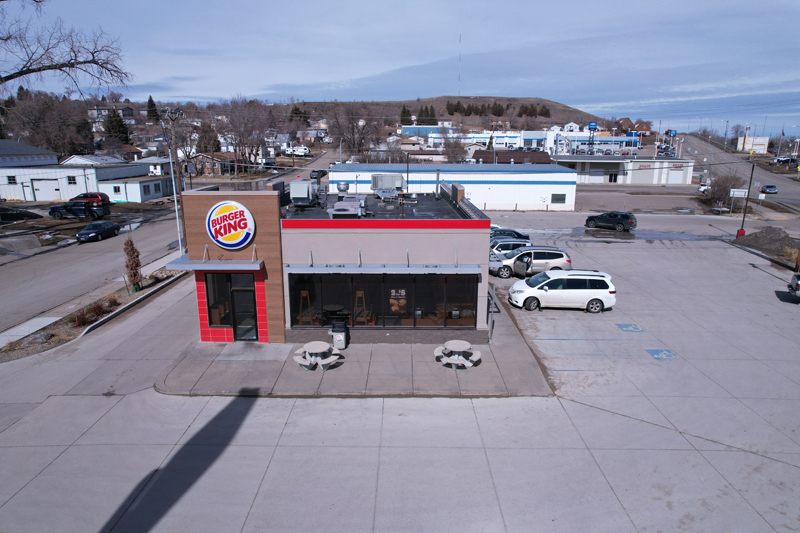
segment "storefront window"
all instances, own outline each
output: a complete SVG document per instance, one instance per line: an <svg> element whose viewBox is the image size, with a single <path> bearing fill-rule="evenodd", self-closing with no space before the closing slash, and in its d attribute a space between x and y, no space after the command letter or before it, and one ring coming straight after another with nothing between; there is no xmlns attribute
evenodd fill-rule
<svg viewBox="0 0 800 533"><path fill-rule="evenodd" d="M384 311L383 321L386 327L412 327L414 324L414 303L413 299L414 293L414 285L413 276L407 275L386 275L384 283Z"/></svg>
<svg viewBox="0 0 800 533"><path fill-rule="evenodd" d="M209 326L231 326L230 303L230 287L227 274L217 273L206 273L205 276L209 322Z"/></svg>
<svg viewBox="0 0 800 533"><path fill-rule="evenodd" d="M391 274L290 274L289 281L291 308L291 326L296 327L329 327L334 321L343 320L351 327L410 327L433 328L454 327L475 328L476 322L478 277L474 275L443 275L429 274L413 275Z"/></svg>
<svg viewBox="0 0 800 533"><path fill-rule="evenodd" d="M414 301L415 323L416 327L444 327L445 323L446 302L445 299L445 276L437 275L425 274L415 276L415 296Z"/></svg>
<svg viewBox="0 0 800 533"><path fill-rule="evenodd" d="M383 291L382 280L383 275L376 275L352 275L352 281L353 297L352 320L351 325L355 327L372 326L383 326L382 319L383 310L384 303L382 296Z"/></svg>
<svg viewBox="0 0 800 533"><path fill-rule="evenodd" d="M322 315L321 302L317 287L318 276L310 274L294 274L289 276L291 304L291 322L292 326L320 326Z"/></svg>
<svg viewBox="0 0 800 533"><path fill-rule="evenodd" d="M451 275L447 277L447 306L446 327L476 327L477 294L477 279L475 276L459 275Z"/></svg>
<svg viewBox="0 0 800 533"><path fill-rule="evenodd" d="M350 325L354 307L351 280L352 276L343 274L320 275L320 285L322 296L322 326L328 326L332 325L333 321L339 321L343 320Z"/></svg>

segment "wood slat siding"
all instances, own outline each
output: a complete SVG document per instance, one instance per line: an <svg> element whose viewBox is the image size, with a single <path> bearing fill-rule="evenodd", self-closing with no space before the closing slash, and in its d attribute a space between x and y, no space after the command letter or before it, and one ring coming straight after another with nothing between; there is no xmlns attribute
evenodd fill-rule
<svg viewBox="0 0 800 533"><path fill-rule="evenodd" d="M253 256L253 245L256 245L256 258L264 261L265 270L264 285L267 319L268 341L279 343L285 342L284 296L283 292L279 195L274 191L210 191L208 192L183 192L188 255L190 260L203 260L204 248L208 244L208 258L216 260L251 260ZM205 221L209 210L217 203L225 200L239 202L249 209L255 220L256 229L254 237L250 244L240 250L226 250L216 245L206 232ZM259 329L263 329L263 325L259 322ZM264 336L261 331L259 337Z"/></svg>

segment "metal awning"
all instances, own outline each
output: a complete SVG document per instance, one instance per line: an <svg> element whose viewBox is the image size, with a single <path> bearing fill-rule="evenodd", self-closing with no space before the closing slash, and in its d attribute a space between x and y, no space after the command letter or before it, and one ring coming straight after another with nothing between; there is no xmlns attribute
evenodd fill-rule
<svg viewBox="0 0 800 533"><path fill-rule="evenodd" d="M264 260L249 261L247 260L189 260L187 255L183 254L177 259L168 263L165 267L170 270L189 270L212 271L247 271L249 272L263 270Z"/></svg>
<svg viewBox="0 0 800 533"><path fill-rule="evenodd" d="M288 264L284 266L285 273L302 274L428 274L481 274L481 265L430 264L426 265L420 264L407 265L403 264L366 264L362 265L354 264L322 264L310 266L306 264Z"/></svg>

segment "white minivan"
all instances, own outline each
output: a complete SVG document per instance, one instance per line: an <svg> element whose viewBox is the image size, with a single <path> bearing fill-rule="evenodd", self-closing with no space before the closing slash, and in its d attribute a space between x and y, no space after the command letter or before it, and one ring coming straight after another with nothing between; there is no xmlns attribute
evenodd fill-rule
<svg viewBox="0 0 800 533"><path fill-rule="evenodd" d="M616 301L616 290L608 273L595 271L544 271L530 278L516 282L509 290L508 302L515 307L523 307L529 311L544 307L555 307L584 309L591 313L598 313L615 305Z"/></svg>

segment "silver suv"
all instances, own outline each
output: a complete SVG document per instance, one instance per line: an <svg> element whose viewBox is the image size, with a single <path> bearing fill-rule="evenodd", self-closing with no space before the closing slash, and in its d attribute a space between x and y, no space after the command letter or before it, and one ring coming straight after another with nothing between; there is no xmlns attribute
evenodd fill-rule
<svg viewBox="0 0 800 533"><path fill-rule="evenodd" d="M503 254L490 254L489 273L504 279L510 278L515 272L515 266L517 258L530 258L530 271L526 275L545 270L572 270L571 260L565 250L559 248L547 246L524 246ZM529 259L521 259L521 263L527 263Z"/></svg>
<svg viewBox="0 0 800 533"><path fill-rule="evenodd" d="M490 239L490 253L493 252L497 254L503 254L524 246L532 246L532 242L528 240L519 239L504 237Z"/></svg>
<svg viewBox="0 0 800 533"><path fill-rule="evenodd" d="M540 272L551 270L572 270L571 260L568 254L565 250L555 248L537 247L534 250L522 253L515 257L512 268L514 275L524 278Z"/></svg>

